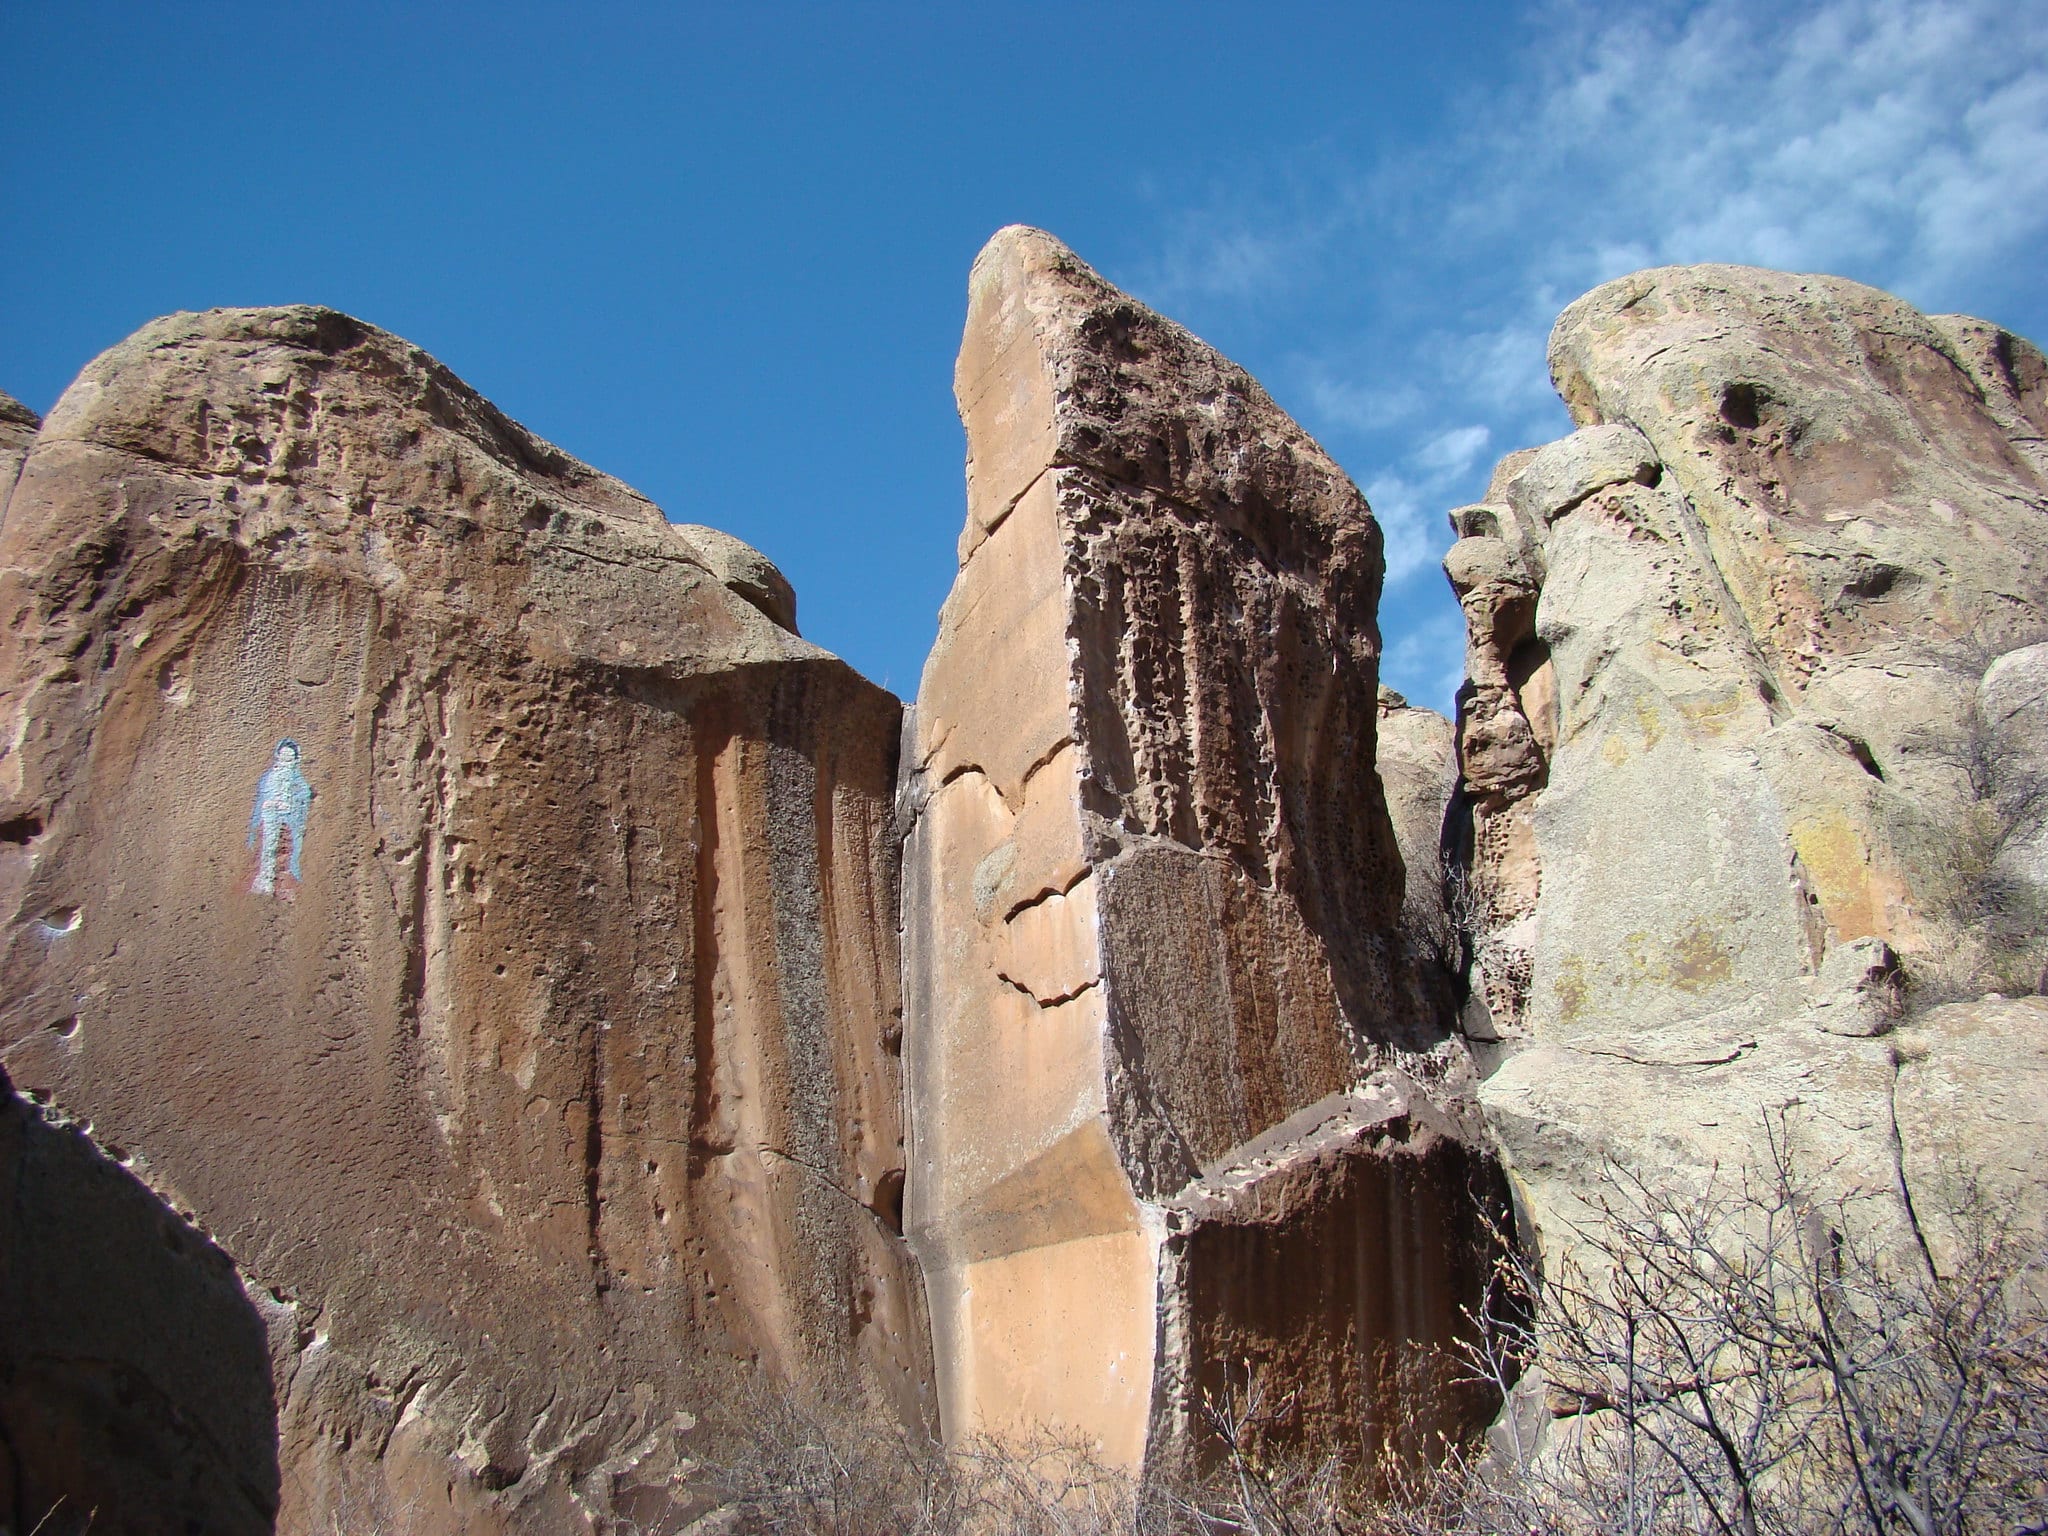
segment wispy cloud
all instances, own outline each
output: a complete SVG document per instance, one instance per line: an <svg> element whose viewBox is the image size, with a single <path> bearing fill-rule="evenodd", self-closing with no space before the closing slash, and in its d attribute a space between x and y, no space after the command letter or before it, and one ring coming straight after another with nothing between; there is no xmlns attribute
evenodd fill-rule
<svg viewBox="0 0 2048 1536"><path fill-rule="evenodd" d="M1565 303L1599 282L1648 265L1716 260L1843 274L1890 289L1928 310L1966 309L2025 326L2048 318L2048 12L1983 0L1831 0L1799 9L1758 0L1623 5L1564 0L1529 14L1508 87L1458 105L1452 129L1399 148L1320 146L1311 172L1302 156L1176 215L1136 287L1236 350L1359 477L1387 529L1386 669L1426 701L1442 705L1458 642L1447 592L1431 567L1449 538L1441 513L1482 491L1487 457L1565 429L1543 362L1548 326Z"/></svg>
<svg viewBox="0 0 2048 1536"><path fill-rule="evenodd" d="M1524 128L1476 134L1465 153L1514 174L1510 203L1553 210L1536 253L1542 278L1577 286L1650 262L1725 260L1794 268L1865 271L1891 285L1931 296L1971 283L2030 244L2048 224L2048 15L1982 0L1833 0L1803 12L1741 0L1720 0L1686 10L1611 18L1576 7L1557 12L1545 35L1554 44L1584 33L1534 85Z"/></svg>
<svg viewBox="0 0 2048 1536"><path fill-rule="evenodd" d="M1381 668L1382 680L1414 702L1438 708L1455 694L1463 675L1464 625L1454 609L1429 613L1388 637Z"/></svg>
<svg viewBox="0 0 2048 1536"><path fill-rule="evenodd" d="M1168 242L1155 261L1150 286L1173 308L1214 298L1241 300L1249 298L1276 282L1287 280L1298 255L1300 231L1269 238L1243 229L1202 231L1189 225Z"/></svg>

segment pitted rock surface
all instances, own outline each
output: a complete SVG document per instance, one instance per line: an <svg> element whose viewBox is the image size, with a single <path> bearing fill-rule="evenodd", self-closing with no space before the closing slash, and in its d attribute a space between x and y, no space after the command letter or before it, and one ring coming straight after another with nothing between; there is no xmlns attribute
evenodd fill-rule
<svg viewBox="0 0 2048 1536"><path fill-rule="evenodd" d="M928 1282L942 1417L948 1436L1064 1431L1127 1467L1186 1451L1191 1407L1250 1351L1283 1362L1299 1436L1329 1446L1356 1434L1354 1406L1382 1388L1375 1350L1448 1340L1484 1266L1483 1221L1505 1192L1480 1143L1450 1026L1456 1000L1436 856L1450 784L1448 752L1419 731L1401 806L1417 840L1408 870L1375 765L1380 534L1358 490L1241 369L1106 283L1050 235L1015 227L996 236L975 263L955 387L968 439L968 512L959 571L923 681L904 753L906 1036L913 1141L906 1224ZM1433 1047L1443 1106L1431 1120L1299 1146L1257 1177L1237 1177L1273 1128ZM1273 1253L1361 1252L1283 1304L1263 1279ZM1384 1224L1434 1178L1446 1192L1407 1227ZM1407 1403L1416 1425L1450 1424L1470 1408ZM1188 1198L1197 1187L1238 1191L1244 1204Z"/></svg>
<svg viewBox="0 0 2048 1536"><path fill-rule="evenodd" d="M0 1039L9 1078L101 1156L33 1128L11 1156L50 1186L93 1178L106 1297L61 1325L1 1288L7 1438L44 1447L19 1497L99 1508L101 1529L179 1531L194 1489L241 1488L245 1503L200 1520L206 1529L561 1532L604 1528L670 1485L710 1381L737 1361L785 1380L851 1391L916 1424L928 1416L921 1294L896 1228L902 1176L892 805L900 705L795 633L786 583L737 540L671 527L652 503L525 432L415 348L334 311L297 308L184 314L154 323L86 368L34 439L0 527L0 823L5 924ZM123 1459L105 1371L126 1352L124 1402L159 1401L174 1421L235 1428ZM194 1296L192 1349L220 1351L218 1369L188 1372L170 1346L126 1349L124 1313L157 1317L159 1280ZM159 1278L165 1242L212 1255ZM184 1462L187 1491L168 1499L157 1470Z"/></svg>

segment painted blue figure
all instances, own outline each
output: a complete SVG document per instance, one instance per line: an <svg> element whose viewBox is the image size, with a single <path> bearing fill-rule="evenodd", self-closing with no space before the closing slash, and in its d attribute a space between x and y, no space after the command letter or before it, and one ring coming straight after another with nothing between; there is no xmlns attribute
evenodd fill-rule
<svg viewBox="0 0 2048 1536"><path fill-rule="evenodd" d="M277 893L277 869L280 837L289 837L288 873L294 885L300 881L302 848L313 792L300 767L301 750L295 740L287 736L278 742L269 768L258 781L247 844L260 850L252 892L269 896Z"/></svg>

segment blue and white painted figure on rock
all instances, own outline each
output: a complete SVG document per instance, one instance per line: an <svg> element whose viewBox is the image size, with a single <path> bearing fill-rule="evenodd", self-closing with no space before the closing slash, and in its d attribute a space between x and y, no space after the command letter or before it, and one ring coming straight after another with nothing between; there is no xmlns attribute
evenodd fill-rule
<svg viewBox="0 0 2048 1536"><path fill-rule="evenodd" d="M301 750L295 740L287 736L277 743L270 766L258 782L247 843L260 850L252 891L267 896L277 894L280 842L288 846L288 875L294 885L300 882L302 849L313 791L300 766Z"/></svg>

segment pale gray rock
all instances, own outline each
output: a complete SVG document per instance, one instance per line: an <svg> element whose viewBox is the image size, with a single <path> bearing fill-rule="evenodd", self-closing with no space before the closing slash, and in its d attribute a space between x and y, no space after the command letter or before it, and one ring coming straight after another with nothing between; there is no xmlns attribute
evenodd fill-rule
<svg viewBox="0 0 2048 1536"><path fill-rule="evenodd" d="M1546 526L1571 511L1596 491L1630 482L1655 485L1661 465L1647 438L1625 422L1580 428L1569 436L1538 449L1505 485L1506 499L1519 520L1529 527Z"/></svg>
<svg viewBox="0 0 2048 1536"><path fill-rule="evenodd" d="M1534 584L1524 570L1516 552L1501 538L1481 535L1468 535L1460 538L1445 555L1444 570L1454 590L1462 600L1468 593L1489 585L1530 587L1532 598Z"/></svg>
<svg viewBox="0 0 2048 1536"><path fill-rule="evenodd" d="M1815 1027L1832 1034L1856 1037L1877 1036L1893 1027L1904 1007L1903 981L1896 956L1884 941L1872 936L1864 936L1833 947L1820 967L1808 1016Z"/></svg>
<svg viewBox="0 0 2048 1536"><path fill-rule="evenodd" d="M1496 1038L1481 1096L1547 1237L1562 1242L1604 1157L1659 1178L1764 1158L1766 1116L1784 1115L1814 1176L1833 1189L1900 1190L1892 1149L1893 1040L1920 1039L1927 1074L1963 1070L1948 1034L1914 1034L1913 1005L2036 987L2048 946L2038 898L2044 645L2048 637L2048 479L2040 465L2044 371L2034 348L1982 322L1926 319L1892 297L1841 280L1706 266L1662 269L1616 280L1570 306L1551 337L1552 374L1580 429L1562 442L1504 461L1484 503L1502 537L1461 539L1446 566L1467 613L1472 680L1459 747L1474 817L1463 904L1485 1016L1467 1024ZM1542 774L1501 769L1518 717L1541 750ZM1533 585L1531 636L1502 621L1517 576ZM1554 723L1545 740L1526 681L1542 675ZM1542 664L1511 666L1507 642Z"/></svg>
<svg viewBox="0 0 2048 1536"><path fill-rule="evenodd" d="M2038 927L2048 921L2048 824L2048 643L2007 652L1988 668L1978 690L1977 709L1983 763L1988 774L1999 842L1992 857L1993 899L2002 910L1993 915L1998 922Z"/></svg>
<svg viewBox="0 0 2048 1536"><path fill-rule="evenodd" d="M1959 1237L1944 1215L1967 1203L1968 1185L1975 1182L1989 1198L1989 1214L2009 1218L2020 1235L2048 1232L2048 1181L2042 1175L2044 1151L2048 1151L2048 997L2009 998L1992 997L1936 1007L1906 1022L1888 1041L1897 1063L1893 1104L1899 1143L1899 1170L1932 1241L1944 1246Z"/></svg>
<svg viewBox="0 0 2048 1536"><path fill-rule="evenodd" d="M1447 966L1456 966L1458 937L1446 903L1446 870L1442 851L1458 779L1456 733L1451 721L1433 711L1411 705L1399 692L1380 686L1376 763L1404 873L1403 927L1413 948L1442 956Z"/></svg>

